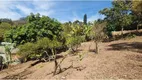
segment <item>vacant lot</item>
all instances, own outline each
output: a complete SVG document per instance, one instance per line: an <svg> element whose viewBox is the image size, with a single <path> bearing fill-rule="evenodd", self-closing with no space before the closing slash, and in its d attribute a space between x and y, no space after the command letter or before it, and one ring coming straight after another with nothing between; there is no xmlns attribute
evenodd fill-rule
<svg viewBox="0 0 142 80"><path fill-rule="evenodd" d="M100 50L99 48L100 53L96 55L94 51L95 45L93 42L84 42L79 48L78 54L81 54L83 58L80 62L79 57L78 55L71 55L67 57L64 61L61 66L62 67L62 71L61 73L54 76L52 76L54 68L54 63L52 62L41 62L32 66L30 65L37 61L31 61L21 64L11 67L2 71L0 71L0 78L3 79L48 79L142 79L142 37L136 37L132 39L121 40L103 43L100 43ZM62 59L57 59L60 60ZM90 47L90 51L89 49Z"/></svg>

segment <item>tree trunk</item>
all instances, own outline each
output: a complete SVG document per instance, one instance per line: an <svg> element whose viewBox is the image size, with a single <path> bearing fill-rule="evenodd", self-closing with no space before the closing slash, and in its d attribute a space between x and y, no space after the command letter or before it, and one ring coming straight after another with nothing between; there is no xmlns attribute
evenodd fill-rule
<svg viewBox="0 0 142 80"><path fill-rule="evenodd" d="M91 48L90 50L91 46L91 45L90 43L88 51L89 50L90 52Z"/></svg>
<svg viewBox="0 0 142 80"><path fill-rule="evenodd" d="M123 38L123 32L124 28L122 26L121 29L121 34Z"/></svg>
<svg viewBox="0 0 142 80"><path fill-rule="evenodd" d="M137 32L138 32L140 24L140 22L138 22L137 27Z"/></svg>
<svg viewBox="0 0 142 80"><path fill-rule="evenodd" d="M12 56L11 52L9 52L10 60L10 64L12 61Z"/></svg>
<svg viewBox="0 0 142 80"><path fill-rule="evenodd" d="M56 58L54 58L54 65L55 63L54 71L53 75L56 75L57 67L58 69L58 64Z"/></svg>
<svg viewBox="0 0 142 80"><path fill-rule="evenodd" d="M137 27L137 33L139 29L139 28L138 24Z"/></svg>
<svg viewBox="0 0 142 80"><path fill-rule="evenodd" d="M54 57L54 65L55 63L53 75L55 75L57 70L58 63L56 59L56 53L54 49L51 50Z"/></svg>
<svg viewBox="0 0 142 80"><path fill-rule="evenodd" d="M96 52L98 55L99 51L98 42L96 41L95 40L96 48Z"/></svg>
<svg viewBox="0 0 142 80"><path fill-rule="evenodd" d="M61 69L60 63L61 65L61 61L59 64L57 61L57 59L56 50L52 49L52 53L54 56L54 65L55 63L54 69L53 76L57 74L56 73L59 66L59 74L62 70Z"/></svg>
<svg viewBox="0 0 142 80"><path fill-rule="evenodd" d="M4 57L0 56L0 72L2 70L3 66L3 58Z"/></svg>
<svg viewBox="0 0 142 80"><path fill-rule="evenodd" d="M72 48L74 47L71 47L71 51L74 52L76 51Z"/></svg>

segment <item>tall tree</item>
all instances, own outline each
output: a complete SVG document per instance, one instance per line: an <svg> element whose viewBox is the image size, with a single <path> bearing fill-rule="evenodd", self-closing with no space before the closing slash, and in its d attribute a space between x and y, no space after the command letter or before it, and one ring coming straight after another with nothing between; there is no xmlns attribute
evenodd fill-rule
<svg viewBox="0 0 142 80"><path fill-rule="evenodd" d="M136 0L132 0L132 8L131 8L135 18L135 20L134 20L137 24L137 31L139 28L139 26L142 26L142 1L140 0L134 1Z"/></svg>
<svg viewBox="0 0 142 80"><path fill-rule="evenodd" d="M124 0L125 1L120 1L116 0L112 2L112 8L106 8L100 11L100 13L105 15L106 16L105 19L108 23L108 31L109 29L116 30L120 30L121 28L122 34L123 36L123 32L124 28L125 27L131 24L132 20L131 22L131 18L132 16L130 14L131 10L130 12L130 4L129 6L130 3L129 2Z"/></svg>
<svg viewBox="0 0 142 80"><path fill-rule="evenodd" d="M52 40L54 36L58 36L61 34L59 34L62 29L61 26L61 22L60 24L57 20L49 18L48 16L42 16L41 18L39 14L33 15L35 14L30 14L32 15L29 15L27 19L27 23L24 25L20 26L15 29L11 29L9 32L5 33L5 41L11 42L15 42L17 44L22 44L28 42L33 42L38 41L36 40L43 37L47 37Z"/></svg>
<svg viewBox="0 0 142 80"><path fill-rule="evenodd" d="M132 0L132 10L135 11L137 14L140 13L138 14L142 13L142 0L139 0L135 1L137 0ZM141 14L141 15L142 15L142 14Z"/></svg>
<svg viewBox="0 0 142 80"><path fill-rule="evenodd" d="M101 42L105 37L106 39L106 36L104 32L106 26L106 22L101 23L97 21L95 21L92 28L91 27L91 31L90 34L89 34L91 38L95 43L96 49L96 53L99 53L99 44L98 46L99 42Z"/></svg>
<svg viewBox="0 0 142 80"><path fill-rule="evenodd" d="M83 20L85 25L87 25L87 15L85 13Z"/></svg>

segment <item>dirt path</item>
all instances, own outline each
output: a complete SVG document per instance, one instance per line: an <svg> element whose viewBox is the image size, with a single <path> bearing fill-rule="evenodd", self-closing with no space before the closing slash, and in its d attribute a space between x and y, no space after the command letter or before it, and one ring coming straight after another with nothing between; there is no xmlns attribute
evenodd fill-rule
<svg viewBox="0 0 142 80"><path fill-rule="evenodd" d="M91 51L94 49L95 45L93 42L87 42L83 43L79 49L84 51L80 51L79 54L82 54L83 58L80 62L79 57L80 56L68 56L64 61L61 67L62 67L63 72L57 75L53 76L52 77L53 72L54 64L53 62L40 63L34 66L29 68L27 67L25 67L32 63L30 62L19 65L20 67L15 66L15 73L10 72L8 71L12 71L10 69L6 69L6 70L0 72L0 78L12 78L12 76L17 75L19 75L18 76L14 78L32 79L142 79L142 37L138 37L128 40L121 40L110 42L104 43L100 43L100 52L99 54L95 54L95 52L92 52L88 51L88 50L90 46ZM70 67L72 63L73 61L73 67ZM6 72L9 72L9 74L6 74Z"/></svg>

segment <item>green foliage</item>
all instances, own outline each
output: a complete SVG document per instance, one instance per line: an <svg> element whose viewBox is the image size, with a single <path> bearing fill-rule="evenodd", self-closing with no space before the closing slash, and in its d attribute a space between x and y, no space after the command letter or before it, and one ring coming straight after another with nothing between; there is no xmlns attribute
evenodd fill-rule
<svg viewBox="0 0 142 80"><path fill-rule="evenodd" d="M58 39L51 40L48 38L44 38L46 37L39 39L38 41L33 43L29 42L24 44L25 45L20 45L19 48L20 50L19 55L23 57L24 58L29 59L36 58L40 58L44 52L45 51L52 51L50 50L54 48L55 49L62 46L62 43L58 41L56 40Z"/></svg>
<svg viewBox="0 0 142 80"><path fill-rule="evenodd" d="M99 42L107 37L105 33L106 22L101 23L97 22L94 22L94 24L92 28L89 36L92 37L90 38L96 42Z"/></svg>
<svg viewBox="0 0 142 80"><path fill-rule="evenodd" d="M27 20L27 24L18 27L13 29L6 33L4 37L5 37L5 41L12 42L13 44L13 42L17 44L23 44L27 42L34 42L43 37L47 37L52 40L53 38L53 36L60 36L60 32L62 31L61 25L57 20L49 18L50 17L45 16L39 17L39 14L33 15L35 14L32 14L28 16Z"/></svg>
<svg viewBox="0 0 142 80"><path fill-rule="evenodd" d="M77 46L78 45L82 42L85 41L85 37L83 36L75 36L73 37L68 37L66 40L66 45L69 47Z"/></svg>
<svg viewBox="0 0 142 80"><path fill-rule="evenodd" d="M136 0L132 0L132 11L133 11L138 15L142 15L142 1L140 0L134 1Z"/></svg>
<svg viewBox="0 0 142 80"><path fill-rule="evenodd" d="M11 50L9 46L7 46L9 45L5 46L5 51L7 55L7 61L8 59L11 63L12 58L11 55L11 51L9 50Z"/></svg>
<svg viewBox="0 0 142 80"><path fill-rule="evenodd" d="M4 33L9 30L11 29L11 25L9 23L3 22L0 24L0 41L2 41Z"/></svg>
<svg viewBox="0 0 142 80"><path fill-rule="evenodd" d="M1 18L0 21L0 23L5 22L3 23L7 23L11 25L13 24L12 20L7 18Z"/></svg>
<svg viewBox="0 0 142 80"><path fill-rule="evenodd" d="M85 22L83 22L86 26L87 24L87 15L85 13L83 20Z"/></svg>
<svg viewBox="0 0 142 80"><path fill-rule="evenodd" d="M86 26L86 30L85 27L80 25L81 24L75 23L71 24L69 23L65 23L63 26L63 30L62 35L64 36L65 40L65 45L69 46L68 47L68 48L72 48L73 50L73 47L77 47L81 42L85 41L85 33L87 36L87 31L88 31Z"/></svg>
<svg viewBox="0 0 142 80"><path fill-rule="evenodd" d="M96 46L95 44L96 48L96 51L94 52L99 53L99 50L98 43L107 38L106 33L105 35L106 22L103 22L95 21L89 35L89 37L95 42Z"/></svg>
<svg viewBox="0 0 142 80"><path fill-rule="evenodd" d="M133 23L136 24L137 28L137 31L141 25L142 27L142 1L140 0L137 1L133 0L132 1L132 8L131 8L133 16Z"/></svg>
<svg viewBox="0 0 142 80"><path fill-rule="evenodd" d="M119 31L124 29L122 28L126 29L124 28L132 24L132 15L129 13L131 12L130 9L130 2L129 1L125 1L125 0L124 1L120 1L116 0L117 1L113 1L112 4L112 8L106 8L100 11L100 13L106 16L104 20L107 21L107 32L109 36L112 30L113 32L114 30Z"/></svg>
<svg viewBox="0 0 142 80"><path fill-rule="evenodd" d="M92 25L84 25L83 28L83 33L85 37L85 41L86 39L87 41L91 39L90 35L91 33L92 27L93 29Z"/></svg>
<svg viewBox="0 0 142 80"><path fill-rule="evenodd" d="M136 35L134 34L130 34L132 33L128 34L125 38L127 39L131 39L136 37Z"/></svg>
<svg viewBox="0 0 142 80"><path fill-rule="evenodd" d="M45 49L49 48L51 41L50 39L44 37L44 38L41 39L36 42L38 43L36 43L38 48L40 48L44 50L47 50Z"/></svg>
<svg viewBox="0 0 142 80"><path fill-rule="evenodd" d="M38 48L36 47L38 46L33 43L28 42L28 43L23 44L25 45L20 45L19 48L20 50L19 55L26 60L29 58L32 58L34 54L34 57L39 56L35 54L39 53L37 51Z"/></svg>

